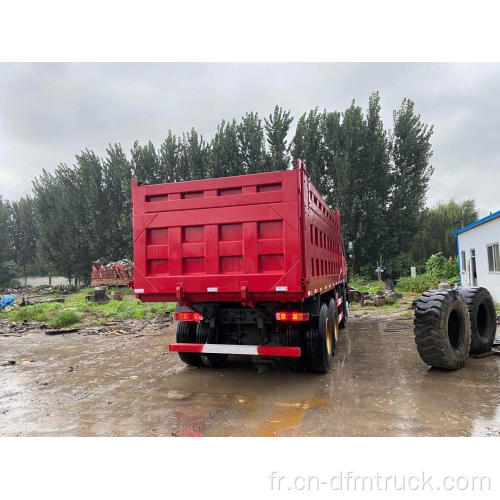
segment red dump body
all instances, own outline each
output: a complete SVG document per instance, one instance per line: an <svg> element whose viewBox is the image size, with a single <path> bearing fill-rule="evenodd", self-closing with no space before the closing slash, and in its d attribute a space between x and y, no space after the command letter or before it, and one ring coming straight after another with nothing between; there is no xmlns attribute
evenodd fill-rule
<svg viewBox="0 0 500 500"><path fill-rule="evenodd" d="M338 210L331 211L312 184L301 161L298 168L293 170L156 185L138 185L134 180L132 189L134 246L134 286L136 295L144 301L176 301L188 305L195 302L298 302L317 293L324 293L348 279Z"/></svg>

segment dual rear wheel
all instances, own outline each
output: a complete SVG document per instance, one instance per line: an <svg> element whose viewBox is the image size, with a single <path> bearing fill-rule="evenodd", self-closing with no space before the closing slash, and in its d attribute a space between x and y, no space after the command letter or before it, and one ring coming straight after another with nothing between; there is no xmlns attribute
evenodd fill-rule
<svg viewBox="0 0 500 500"><path fill-rule="evenodd" d="M198 322L180 321L177 326L176 342L181 343L193 343L202 344L207 343L210 335L210 327L208 323ZM183 362L192 366L203 366L216 367L221 366L227 361L227 354L203 354L179 352L179 357Z"/></svg>
<svg viewBox="0 0 500 500"><path fill-rule="evenodd" d="M308 370L317 373L327 373L331 368L334 355L337 349L339 340L339 331L338 310L335 299L331 299L328 305L325 303L321 304L319 316L317 320L312 319L305 334L305 344L304 349L305 363Z"/></svg>
<svg viewBox="0 0 500 500"><path fill-rule="evenodd" d="M302 347L302 356L298 358L289 358L289 367L295 370L302 370L305 366L307 370L318 373L326 373L331 369L333 360L339 341L339 329L345 327L347 320L347 306L345 294L342 307L343 317L339 323L339 312L337 304L337 292L334 297L320 305L319 316L313 316L304 328L299 328L294 325L289 325L284 332L283 344L289 346ZM192 343L203 344L208 342L211 332L208 323L203 322L197 323L180 321L177 327L177 343ZM204 354L179 352L179 357L184 363L194 366L207 366L216 367L224 364L227 358L226 354Z"/></svg>

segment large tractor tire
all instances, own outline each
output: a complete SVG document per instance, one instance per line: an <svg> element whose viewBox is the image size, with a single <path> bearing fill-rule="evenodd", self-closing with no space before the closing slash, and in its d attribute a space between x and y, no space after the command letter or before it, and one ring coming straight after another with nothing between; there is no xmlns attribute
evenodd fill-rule
<svg viewBox="0 0 500 500"><path fill-rule="evenodd" d="M327 373L330 369L332 365L333 349L333 332L330 314L327 304L322 304L320 310L319 319L314 318L309 322L309 326L306 332L305 339L305 359L308 370L318 373Z"/></svg>
<svg viewBox="0 0 500 500"><path fill-rule="evenodd" d="M468 310L471 324L471 341L470 352L474 354L482 353L490 351L494 342L496 333L496 315L494 302L488 290L482 287L476 287L472 288L459 288L458 291Z"/></svg>
<svg viewBox="0 0 500 500"><path fill-rule="evenodd" d="M177 325L176 338L176 342L181 343L196 343L196 323L190 322L180 321ZM200 354L182 352L178 352L179 357L183 362L192 366L202 366L203 362Z"/></svg>
<svg viewBox="0 0 500 500"><path fill-rule="evenodd" d="M336 302L336 297L330 300L328 307L330 318L330 323L332 330L332 356L336 352L339 341L339 331L340 325L338 321L338 308Z"/></svg>
<svg viewBox="0 0 500 500"><path fill-rule="evenodd" d="M226 354L202 354L201 357L202 363L206 366L215 368L224 365L227 359L228 355ZM198 322L196 329L196 343L204 344L208 342L209 338L210 330L210 325L205 322Z"/></svg>
<svg viewBox="0 0 500 500"><path fill-rule="evenodd" d="M423 293L416 305L414 323L415 342L421 359L430 366L454 370L463 368L469 356L471 337L470 322L467 307L456 290L430 290Z"/></svg>

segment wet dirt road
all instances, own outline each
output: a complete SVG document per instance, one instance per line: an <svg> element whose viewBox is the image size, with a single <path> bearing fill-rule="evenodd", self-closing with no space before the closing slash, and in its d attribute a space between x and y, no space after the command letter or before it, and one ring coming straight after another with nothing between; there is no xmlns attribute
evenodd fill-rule
<svg viewBox="0 0 500 500"><path fill-rule="evenodd" d="M477 435L500 436L500 356L493 356L482 359L471 359L465 369L454 372L430 369L421 362L416 350L410 321L377 322L353 319L342 333L341 345L330 373L323 375L291 372L270 362L256 363L235 359L224 369L190 368L181 363L175 353L168 353L167 344L174 339L174 328L126 335L80 335L76 333L54 336L45 335L42 331L17 337L0 336L0 363L15 359L16 365L0 366L0 436L368 436L462 436Z"/></svg>

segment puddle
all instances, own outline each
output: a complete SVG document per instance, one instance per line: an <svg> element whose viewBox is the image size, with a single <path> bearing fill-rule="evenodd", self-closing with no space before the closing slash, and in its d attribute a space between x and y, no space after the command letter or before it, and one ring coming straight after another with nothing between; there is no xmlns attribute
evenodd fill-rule
<svg viewBox="0 0 500 500"><path fill-rule="evenodd" d="M283 431L288 430L292 430L301 424L304 416L305 412L311 408L328 405L328 401L318 398L312 397L301 401L279 402L274 405L274 410L271 416L260 425L258 429L258 435L264 437L278 436Z"/></svg>
<svg viewBox="0 0 500 500"><path fill-rule="evenodd" d="M3 360L17 360L15 365L0 367L0 435L47 436L475 436L500 436L500 356L470 360L465 369L454 372L430 369L420 360L414 344L411 322L384 322L362 319L349 321L348 329L342 331L339 349L334 358L332 370L324 375L292 372L268 360L263 363L245 358L236 358L222 369L187 368L174 353L168 353L167 344L175 339L174 327L156 331L144 330L145 337L100 335L49 337L42 335L3 338L2 343Z"/></svg>

